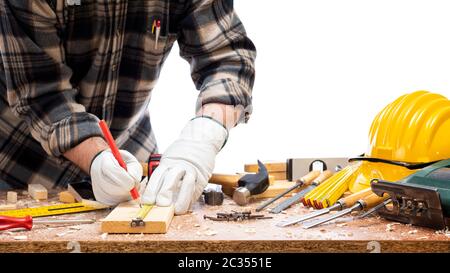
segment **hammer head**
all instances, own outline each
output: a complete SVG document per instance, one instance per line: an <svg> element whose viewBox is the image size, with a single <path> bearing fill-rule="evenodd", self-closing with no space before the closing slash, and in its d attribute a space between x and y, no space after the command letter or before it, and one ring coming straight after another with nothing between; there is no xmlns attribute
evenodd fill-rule
<svg viewBox="0 0 450 273"><path fill-rule="evenodd" d="M254 174L247 174L240 178L238 182L239 188L235 190L233 196L233 200L239 205L246 205L249 203L251 195L256 195L262 193L268 189L269 185L269 176L266 168L262 162L258 160L259 169L258 173Z"/></svg>
<svg viewBox="0 0 450 273"><path fill-rule="evenodd" d="M245 187L240 187L236 189L233 194L233 200L239 205L243 206L247 205L250 201L251 195L250 191Z"/></svg>

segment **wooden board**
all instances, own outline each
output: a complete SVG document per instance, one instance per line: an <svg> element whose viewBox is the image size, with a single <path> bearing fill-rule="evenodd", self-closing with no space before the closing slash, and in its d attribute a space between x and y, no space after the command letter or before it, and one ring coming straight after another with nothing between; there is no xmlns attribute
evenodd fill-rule
<svg viewBox="0 0 450 273"><path fill-rule="evenodd" d="M140 208L139 205L134 202L127 202L119 205L104 219L101 222L101 231L104 233L165 233L167 232L174 215L174 206L164 207L153 207L144 219L145 226L141 227L131 227L130 223L133 218L135 218Z"/></svg>
<svg viewBox="0 0 450 273"><path fill-rule="evenodd" d="M262 198L270 198L274 197L283 192L287 189L291 187L296 184L294 182L284 181L275 181L275 183L270 186L269 187L266 191L258 195L253 196L253 198L257 199ZM293 191L292 190L291 194L298 191L298 189Z"/></svg>
<svg viewBox="0 0 450 273"><path fill-rule="evenodd" d="M274 177L275 180L287 180L287 176L286 172L269 172L269 175Z"/></svg>
<svg viewBox="0 0 450 273"><path fill-rule="evenodd" d="M268 189L263 193L258 195L253 196L253 198L259 199L260 198L270 198L274 197L283 192L295 184L296 183L284 180L279 180L281 181L274 181L272 185L270 185ZM222 191L227 195L231 197L233 195L234 191L237 187L226 187L222 186ZM292 195L291 194L299 191L299 189L296 189L286 196Z"/></svg>
<svg viewBox="0 0 450 273"><path fill-rule="evenodd" d="M277 227L277 223L288 218L311 213L310 209L298 204L279 214L270 214L266 211L258 213L274 217L273 219L253 220L238 222L217 222L203 219L204 215L215 216L217 212L224 212L254 210L263 200L251 203L246 207L237 206L227 195L222 206L208 206L199 201L194 204L192 213L181 216L174 217L168 232L164 234L109 234L105 236L100 233L101 222L74 226L68 225L52 225L51 229L45 225L35 225L31 231L21 230L0 233L0 253L14 253L50 252L65 253L78 251L84 253L94 252L99 253L144 253L166 252L175 253L264 253L327 252L331 253L342 252L373 252L373 243L379 243L380 253L401 252L414 252L418 253L433 252L449 252L450 242L450 232L440 231L408 225L394 223L378 217L369 217L362 219L354 219L350 216L310 229L303 229L300 224L283 228ZM80 214L56 215L54 219L102 219L110 213L107 209ZM49 191L49 202L36 202L30 199L21 199L25 206L49 205L58 198L56 194ZM0 192L0 201L6 200L6 192ZM15 236L28 236L27 240L15 240ZM284 198L276 202L283 202Z"/></svg>

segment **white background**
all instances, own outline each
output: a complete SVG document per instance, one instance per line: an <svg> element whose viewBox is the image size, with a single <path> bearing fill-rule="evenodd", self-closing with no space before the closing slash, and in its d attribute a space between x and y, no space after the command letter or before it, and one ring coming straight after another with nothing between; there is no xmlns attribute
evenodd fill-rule
<svg viewBox="0 0 450 273"><path fill-rule="evenodd" d="M257 159L282 161L290 157L351 156L365 152L368 141L368 132L372 119L387 104L402 94L418 90L428 90L450 97L450 1L445 0L284 0L235 0L235 8L258 50L256 79L253 95L254 112L248 124L242 124L231 131L229 141L217 158L215 172L242 172L244 163L253 162ZM150 109L153 127L162 153L176 138L187 121L193 117L197 93L190 77L189 65L179 57L176 45L164 68L159 82L153 93Z"/></svg>

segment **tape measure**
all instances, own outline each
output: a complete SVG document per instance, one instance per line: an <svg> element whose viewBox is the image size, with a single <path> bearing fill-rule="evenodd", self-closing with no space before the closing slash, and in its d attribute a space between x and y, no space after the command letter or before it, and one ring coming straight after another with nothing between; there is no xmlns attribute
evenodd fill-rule
<svg viewBox="0 0 450 273"><path fill-rule="evenodd" d="M132 219L131 224L130 222L131 227L140 227L145 226L145 224L144 220L147 215L154 206L152 205L144 204L140 209L137 214L135 218Z"/></svg>
<svg viewBox="0 0 450 273"><path fill-rule="evenodd" d="M82 203L71 203L69 204L62 204L32 208L16 209L17 210L0 211L0 215L4 216L21 217L29 216L36 217L43 217L57 215L77 213L105 209L105 207L93 207L87 206Z"/></svg>

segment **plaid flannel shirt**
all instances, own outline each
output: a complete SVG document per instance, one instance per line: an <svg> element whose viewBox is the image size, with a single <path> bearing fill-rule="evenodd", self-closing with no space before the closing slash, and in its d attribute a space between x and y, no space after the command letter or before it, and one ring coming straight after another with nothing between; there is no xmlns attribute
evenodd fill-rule
<svg viewBox="0 0 450 273"><path fill-rule="evenodd" d="M193 81L200 92L196 108L208 103L219 103L244 107L247 117L251 111L251 92L254 80L254 63L256 51L234 9L232 0L81 0L81 5L68 5L67 0L0 0L0 180L12 187L20 188L36 181L50 187L61 186L84 179L87 175L62 157L63 153L90 137L102 135L98 125L98 119L105 119L120 148L128 150L142 161L148 160L149 155L158 150L150 122L148 108L150 97L163 65L175 41L179 44L181 56L190 63ZM158 19L161 23L160 36L157 41L152 26Z"/></svg>

